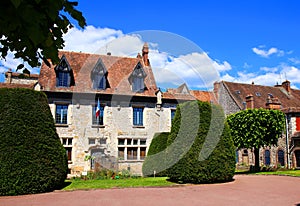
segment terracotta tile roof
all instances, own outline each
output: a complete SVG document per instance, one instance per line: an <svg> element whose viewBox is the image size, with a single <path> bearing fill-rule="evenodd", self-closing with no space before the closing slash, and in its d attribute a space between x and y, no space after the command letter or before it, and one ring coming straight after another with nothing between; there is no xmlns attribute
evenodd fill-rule
<svg viewBox="0 0 300 206"><path fill-rule="evenodd" d="M156 83L154 77L152 70L150 66L143 66L143 68L146 74L145 83L146 88L144 92L138 93L132 92L130 83L128 79L136 66L140 63L144 65L142 59L140 58L119 57L107 55L90 54L86 53L74 52L60 51L59 54L60 57L65 56L72 70L75 82L75 85L68 88L60 87L56 87L56 74L54 69L56 65L51 65L50 68L43 63L40 72L39 82L42 87L42 90L46 91L65 92L77 92L92 93L115 94L123 94L139 96L154 96L157 89ZM107 77L109 88L102 90L96 90L92 88L91 72L99 59L100 58L107 70Z"/></svg>
<svg viewBox="0 0 300 206"><path fill-rule="evenodd" d="M191 95L195 97L198 100L206 102L210 102L217 103L216 97L215 96L213 92L205 91L194 90L190 90Z"/></svg>
<svg viewBox="0 0 300 206"><path fill-rule="evenodd" d="M266 108L266 104L268 96L272 95L272 96L277 98L281 104L281 110L287 110L290 108L294 108L294 110L299 110L300 104L300 90L291 89L289 94L286 89L280 85L274 86L265 86L252 84L236 83L223 81L221 82L228 91L231 96L241 109L244 107L242 102L245 102L245 98L250 94L254 95L253 96L254 102L254 108Z"/></svg>
<svg viewBox="0 0 300 206"><path fill-rule="evenodd" d="M23 84L7 83L0 83L0 88L21 88L34 89L35 84Z"/></svg>

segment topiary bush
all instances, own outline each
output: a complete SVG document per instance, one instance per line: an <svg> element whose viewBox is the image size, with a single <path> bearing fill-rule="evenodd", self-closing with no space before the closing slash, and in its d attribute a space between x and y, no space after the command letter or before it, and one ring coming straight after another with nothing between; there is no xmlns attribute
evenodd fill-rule
<svg viewBox="0 0 300 206"><path fill-rule="evenodd" d="M142 169L143 171L143 175L146 176L153 176L155 170L157 173L156 172L155 176L166 176L167 174L165 170L161 171L160 170L161 167L164 162L165 161L157 161L156 159L152 159L151 156L156 154L160 152L165 150L167 146L167 143L168 137L170 133L166 132L161 132L163 133L156 133L153 138L149 147L149 149L147 155L147 156L144 161Z"/></svg>
<svg viewBox="0 0 300 206"><path fill-rule="evenodd" d="M57 134L52 115L48 105L47 99L44 93L26 89L0 89L0 180L0 195L16 195L38 193L52 191L62 186L67 175L67 158L65 150L62 145Z"/></svg>
<svg viewBox="0 0 300 206"><path fill-rule="evenodd" d="M184 183L205 183L224 182L232 180L235 170L235 148L226 122L224 113L221 107L204 102L196 101L180 104L176 111L172 126L171 133L168 138L167 144L168 146L167 150L169 160L177 159L178 161L167 170L170 180L175 182Z"/></svg>

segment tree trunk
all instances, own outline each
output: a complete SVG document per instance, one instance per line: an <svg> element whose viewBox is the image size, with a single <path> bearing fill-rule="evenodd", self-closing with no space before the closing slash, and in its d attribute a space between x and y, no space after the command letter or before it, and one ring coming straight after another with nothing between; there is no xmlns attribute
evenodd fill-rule
<svg viewBox="0 0 300 206"><path fill-rule="evenodd" d="M255 163L255 167L254 168L255 172L258 172L260 170L259 157L259 149L258 148L254 148Z"/></svg>

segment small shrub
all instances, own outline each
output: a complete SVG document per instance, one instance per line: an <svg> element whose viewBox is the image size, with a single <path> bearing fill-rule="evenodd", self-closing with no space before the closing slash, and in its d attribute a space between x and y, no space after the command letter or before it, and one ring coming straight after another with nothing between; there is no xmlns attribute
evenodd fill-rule
<svg viewBox="0 0 300 206"><path fill-rule="evenodd" d="M151 155L154 155L166 149L167 145L168 135L171 133L164 132L162 133L156 133L153 138L150 145L147 155L143 164L143 174L146 176L154 176L154 171L158 173L155 174L155 176L165 176L167 175L166 170L162 171L160 171L160 169L164 163L164 160L160 161L157 161L156 158L152 158L153 156Z"/></svg>

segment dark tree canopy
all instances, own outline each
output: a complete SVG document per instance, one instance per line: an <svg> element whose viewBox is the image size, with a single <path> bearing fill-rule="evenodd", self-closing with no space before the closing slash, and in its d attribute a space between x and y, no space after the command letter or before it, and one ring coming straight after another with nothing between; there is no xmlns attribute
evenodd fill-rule
<svg viewBox="0 0 300 206"><path fill-rule="evenodd" d="M1 58L5 58L10 50L14 53L15 58L21 58L33 67L40 66L39 59L43 59L45 63L49 63L46 59L51 59L53 63L58 63L58 49L62 49L64 45L64 41L62 36L72 26L67 16L68 15L77 21L80 27L84 27L86 23L82 13L74 8L79 3L66 0L2 0L0 4L0 44L1 42L0 49ZM20 64L17 69L22 69L23 64Z"/></svg>

